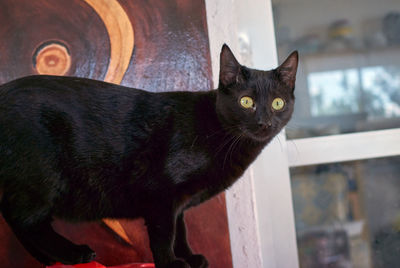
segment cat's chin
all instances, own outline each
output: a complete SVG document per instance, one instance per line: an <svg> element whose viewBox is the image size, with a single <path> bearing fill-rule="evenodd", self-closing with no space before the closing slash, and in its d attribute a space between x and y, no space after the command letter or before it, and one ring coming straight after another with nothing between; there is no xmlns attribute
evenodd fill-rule
<svg viewBox="0 0 400 268"><path fill-rule="evenodd" d="M273 138L274 134L270 129L261 130L255 131L253 131L247 128L241 127L239 127L240 132L241 131L240 135L241 137L245 137L250 140L258 142L266 142L272 138Z"/></svg>
<svg viewBox="0 0 400 268"><path fill-rule="evenodd" d="M258 142L266 142L271 139L274 135L273 133L269 132L258 133L246 132L247 136L251 139Z"/></svg>

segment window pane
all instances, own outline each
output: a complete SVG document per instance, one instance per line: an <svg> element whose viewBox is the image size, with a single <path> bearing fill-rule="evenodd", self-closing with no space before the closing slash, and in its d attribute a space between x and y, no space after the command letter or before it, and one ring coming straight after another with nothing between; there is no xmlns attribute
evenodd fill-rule
<svg viewBox="0 0 400 268"><path fill-rule="evenodd" d="M291 180L300 263L302 268L319 267L358 267L362 268L377 267L400 267L400 157L395 157L351 162L291 168Z"/></svg>
<svg viewBox="0 0 400 268"><path fill-rule="evenodd" d="M363 101L363 105L368 113L371 117L384 117L388 118L395 117L400 117L400 67L393 66L389 67L381 66L375 67L367 67L361 69L361 75L364 92Z"/></svg>
<svg viewBox="0 0 400 268"><path fill-rule="evenodd" d="M331 115L335 115L351 113L357 113L361 110L358 104L359 94L359 83L357 70L353 69L345 70L311 73L308 77L309 92L311 101L311 116Z"/></svg>
<svg viewBox="0 0 400 268"><path fill-rule="evenodd" d="M400 6L398 0L272 0L273 5L278 55L281 63L292 50L299 50L300 62L295 92L296 98L295 113L286 131L289 139L307 137L329 135L400 127Z"/></svg>

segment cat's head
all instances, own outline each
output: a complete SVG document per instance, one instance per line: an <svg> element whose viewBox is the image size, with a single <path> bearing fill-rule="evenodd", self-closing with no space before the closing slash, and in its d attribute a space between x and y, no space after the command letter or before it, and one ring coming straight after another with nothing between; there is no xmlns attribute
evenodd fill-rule
<svg viewBox="0 0 400 268"><path fill-rule="evenodd" d="M227 45L223 45L220 57L220 68L219 85L217 93L217 112L220 119L228 130L236 134L259 141L265 141L276 135L287 123L291 117L294 109L294 90L298 61L298 55L297 51L293 52L280 66L275 69L268 71L264 71L252 69L240 65Z"/></svg>

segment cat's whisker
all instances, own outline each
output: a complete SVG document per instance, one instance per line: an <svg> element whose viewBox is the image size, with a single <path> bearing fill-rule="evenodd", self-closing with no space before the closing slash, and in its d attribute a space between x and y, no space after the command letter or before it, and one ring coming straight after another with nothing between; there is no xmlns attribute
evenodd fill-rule
<svg viewBox="0 0 400 268"><path fill-rule="evenodd" d="M287 142L289 142L293 144L296 151L296 155L299 156L300 154L299 150L295 141L293 140L287 140Z"/></svg>
<svg viewBox="0 0 400 268"><path fill-rule="evenodd" d="M231 151L230 158L230 162L232 165L232 157L235 147L238 147L242 137L243 137L243 134L240 134L235 141L233 147Z"/></svg>
<svg viewBox="0 0 400 268"><path fill-rule="evenodd" d="M221 145L219 146L218 147L216 150L215 156L216 155L230 142L236 137L232 135L233 136L228 137L227 139L223 141Z"/></svg>
<svg viewBox="0 0 400 268"><path fill-rule="evenodd" d="M238 135L240 136L236 136L232 143L230 145L225 156L223 164L223 169L224 169L226 161L229 155L231 165L232 163L232 156L235 148L238 144L240 140L243 136L243 134Z"/></svg>
<svg viewBox="0 0 400 268"><path fill-rule="evenodd" d="M277 139L279 142L281 150L283 153L283 148L279 135L275 136L277 137Z"/></svg>
<svg viewBox="0 0 400 268"><path fill-rule="evenodd" d="M234 130L237 130L237 128L236 126L232 126L225 130L225 133L226 131L224 138L228 137L225 141L224 139L220 146L219 145L217 149L216 150L215 156L216 155L228 144L237 136L234 134Z"/></svg>
<svg viewBox="0 0 400 268"><path fill-rule="evenodd" d="M224 158L223 165L223 170L225 166L225 163L230 152L230 151L234 144L237 138L235 137L231 143L230 144Z"/></svg>

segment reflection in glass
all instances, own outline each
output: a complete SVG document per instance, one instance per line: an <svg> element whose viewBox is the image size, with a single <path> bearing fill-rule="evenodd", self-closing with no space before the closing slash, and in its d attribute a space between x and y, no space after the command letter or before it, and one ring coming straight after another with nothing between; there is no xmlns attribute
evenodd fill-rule
<svg viewBox="0 0 400 268"><path fill-rule="evenodd" d="M369 119L383 117L387 118L396 117L400 117L400 67L390 67L378 66L376 67L367 67L359 69L338 70L323 72L310 73L308 76L309 94L311 102L311 116L317 116L364 113Z"/></svg>
<svg viewBox="0 0 400 268"><path fill-rule="evenodd" d="M291 173L291 179L300 264L302 268L339 267L357 267L361 268L400 267L400 157L395 157L351 162L292 168Z"/></svg>
<svg viewBox="0 0 400 268"><path fill-rule="evenodd" d="M325 72L311 73L308 77L309 93L311 101L311 116L331 115L352 113L356 113L360 111L359 96L359 83L357 69L350 69L348 70L340 70Z"/></svg>
<svg viewBox="0 0 400 268"><path fill-rule="evenodd" d="M398 0L338 0L334 1L320 0L272 0L277 44L280 61L293 50L299 50L300 62L295 91L296 99L295 113L286 131L289 139L393 128L400 128L400 6Z"/></svg>
<svg viewBox="0 0 400 268"><path fill-rule="evenodd" d="M363 95L363 106L370 117L385 117L387 118L400 116L400 67L398 66L387 67L381 66L376 67L370 67L362 68L361 71Z"/></svg>

